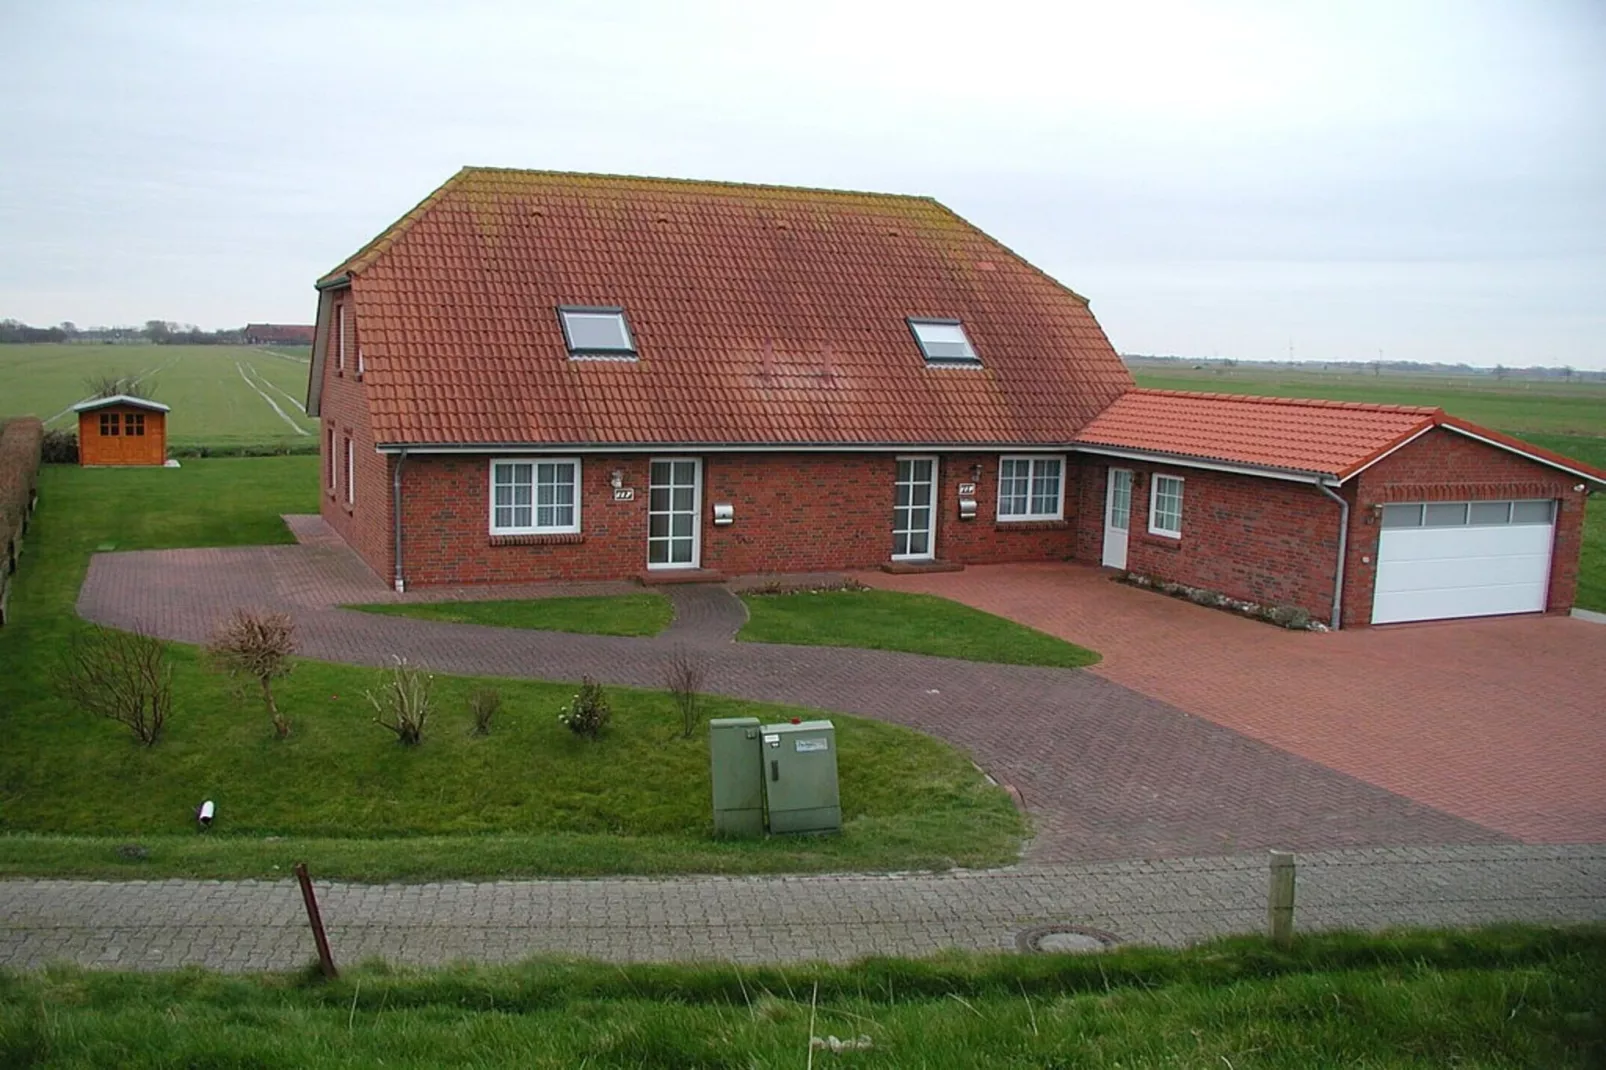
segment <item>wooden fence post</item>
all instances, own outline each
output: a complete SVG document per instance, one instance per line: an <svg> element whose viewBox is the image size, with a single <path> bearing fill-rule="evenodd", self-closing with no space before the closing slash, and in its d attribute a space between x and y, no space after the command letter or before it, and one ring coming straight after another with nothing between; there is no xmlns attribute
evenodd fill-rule
<svg viewBox="0 0 1606 1070"><path fill-rule="evenodd" d="M1268 924L1270 937L1276 946L1286 949L1291 945L1294 927L1295 881L1295 859L1292 852L1272 850L1270 854L1268 901Z"/></svg>
<svg viewBox="0 0 1606 1070"><path fill-rule="evenodd" d="M297 862L293 869L299 882L310 924L312 929L319 958L320 967L325 977L332 980L338 976L320 914L306 864Z"/></svg>

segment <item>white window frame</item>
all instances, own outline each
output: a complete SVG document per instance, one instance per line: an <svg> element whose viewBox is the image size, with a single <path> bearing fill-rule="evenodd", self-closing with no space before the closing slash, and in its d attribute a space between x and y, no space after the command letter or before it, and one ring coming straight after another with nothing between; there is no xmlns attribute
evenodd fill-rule
<svg viewBox="0 0 1606 1070"><path fill-rule="evenodd" d="M338 440L336 428L330 426L327 430L326 482L328 493L332 495L337 491L340 466L339 456L337 452Z"/></svg>
<svg viewBox="0 0 1606 1070"><path fill-rule="evenodd" d="M487 476L488 498L488 531L491 536L577 534L581 532L582 495L582 460L576 456L553 457L541 455L493 458L488 465ZM538 475L537 467L542 464L573 464L573 523L566 525L540 525L536 523L539 506L537 502ZM530 526L500 526L496 525L496 473L499 465L527 464L532 467L531 479Z"/></svg>
<svg viewBox="0 0 1606 1070"><path fill-rule="evenodd" d="M1065 455L1033 454L1000 455L997 469L995 515L999 523L1013 523L1063 520L1066 475L1067 471ZM1004 509L1004 484L1003 469L1006 462L1028 462L1026 512L1005 514ZM1035 485L1038 478L1038 464L1053 462L1059 465L1057 497L1053 511L1044 513L1033 512L1033 502L1038 496L1035 491Z"/></svg>
<svg viewBox="0 0 1606 1070"><path fill-rule="evenodd" d="M365 362L363 352L359 344L356 348L356 373L358 378L363 378L365 371Z"/></svg>
<svg viewBox="0 0 1606 1070"><path fill-rule="evenodd" d="M343 374L346 368L346 340L345 317L345 302L340 302L335 305L335 310L337 345L337 372Z"/></svg>
<svg viewBox="0 0 1606 1070"><path fill-rule="evenodd" d="M982 359L960 319L920 317L906 317L906 323L917 344L927 365L935 367L982 367ZM967 353L960 355L937 355L928 348L928 341L921 334L922 327L946 327L957 329Z"/></svg>
<svg viewBox="0 0 1606 1070"><path fill-rule="evenodd" d="M621 360L632 361L640 358L628 317L623 306L559 306L557 310L561 328L570 360ZM570 315L590 317L617 317L624 344L599 347L578 346L571 334L569 319Z"/></svg>
<svg viewBox="0 0 1606 1070"><path fill-rule="evenodd" d="M1147 526L1149 534L1178 539L1182 537L1182 527L1184 504L1185 481L1184 477L1167 474L1151 474L1150 483L1148 522ZM1177 484L1176 498L1177 502L1177 523L1175 529L1162 528L1157 521L1157 506L1161 481L1171 481Z"/></svg>
<svg viewBox="0 0 1606 1070"><path fill-rule="evenodd" d="M355 481L354 476L354 443L348 434L344 439L345 457L345 474L346 478L345 501L348 506L354 506L355 499L354 490Z"/></svg>

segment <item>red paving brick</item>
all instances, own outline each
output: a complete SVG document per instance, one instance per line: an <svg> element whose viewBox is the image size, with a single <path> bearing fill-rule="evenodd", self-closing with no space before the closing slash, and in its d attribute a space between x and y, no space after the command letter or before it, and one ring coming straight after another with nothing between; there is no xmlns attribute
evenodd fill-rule
<svg viewBox="0 0 1606 1070"><path fill-rule="evenodd" d="M1515 617L1350 630L1328 634L1291 632L1111 581L1098 568L1057 564L975 567L960 573L902 576L867 574L858 578L874 587L939 594L1098 650L1104 660L1092 671L1139 693L1430 807L1533 843L1606 843L1606 626L1567 617Z"/></svg>

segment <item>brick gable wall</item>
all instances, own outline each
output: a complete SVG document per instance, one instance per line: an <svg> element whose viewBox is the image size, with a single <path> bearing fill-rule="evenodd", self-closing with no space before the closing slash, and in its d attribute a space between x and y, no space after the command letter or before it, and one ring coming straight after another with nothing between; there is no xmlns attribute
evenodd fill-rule
<svg viewBox="0 0 1606 1070"><path fill-rule="evenodd" d="M387 584L393 577L390 459L375 452L365 385L357 374L358 304L354 291L347 290L335 295L330 324L331 335L320 401L320 514ZM349 436L353 445L355 473L355 502L347 507L344 441ZM340 320L334 308L345 306L346 348L347 359L343 370L338 366L335 326ZM334 456L329 455L329 431L335 433ZM331 461L336 477L333 490L328 481Z"/></svg>

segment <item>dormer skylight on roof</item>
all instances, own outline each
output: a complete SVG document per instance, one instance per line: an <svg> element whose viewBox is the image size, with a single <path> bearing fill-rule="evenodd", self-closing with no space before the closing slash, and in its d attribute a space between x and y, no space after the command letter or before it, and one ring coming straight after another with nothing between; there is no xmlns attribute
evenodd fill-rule
<svg viewBox="0 0 1606 1070"><path fill-rule="evenodd" d="M560 307L558 311L570 357L576 359L635 359L637 354L623 308L614 307Z"/></svg>
<svg viewBox="0 0 1606 1070"><path fill-rule="evenodd" d="M907 322L928 364L935 365L979 366L981 361L971 344L960 321L956 319L923 319L909 318Z"/></svg>

